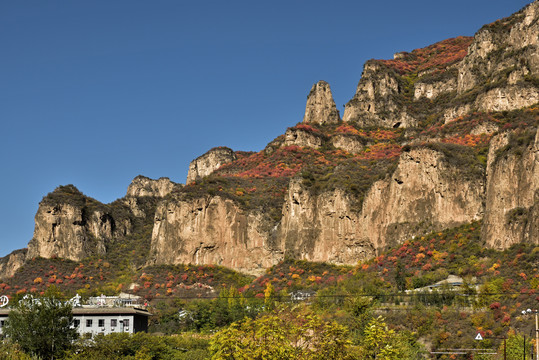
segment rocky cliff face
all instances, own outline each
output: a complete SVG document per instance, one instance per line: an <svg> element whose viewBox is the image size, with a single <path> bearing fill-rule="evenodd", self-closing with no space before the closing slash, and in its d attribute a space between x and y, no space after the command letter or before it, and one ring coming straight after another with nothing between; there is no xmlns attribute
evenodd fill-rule
<svg viewBox="0 0 539 360"><path fill-rule="evenodd" d="M160 197L164 197L174 190L176 188L182 186L173 182L169 178L163 177L157 180L153 180L144 176L140 175L134 179L128 187L126 197L139 197L143 196Z"/></svg>
<svg viewBox="0 0 539 360"><path fill-rule="evenodd" d="M155 216L149 264L216 264L253 274L260 274L266 268L282 259L282 252L273 242L271 221L264 213L246 211L242 209L234 202L218 196L206 197L184 200L180 199L163 201L158 207Z"/></svg>
<svg viewBox="0 0 539 360"><path fill-rule="evenodd" d="M512 110L532 105L539 101L539 93L536 80L539 74L539 54L538 50L539 42L539 2L535 1L519 12L509 17L484 26L475 36L468 53L459 66L457 90L460 95L474 88L487 86L487 91L483 93L475 100L474 104L479 110L489 111Z"/></svg>
<svg viewBox="0 0 539 360"><path fill-rule="evenodd" d="M539 102L539 2L535 1L518 13L485 26L479 30L473 39L463 38L450 39L423 49L418 49L410 53L398 53L393 60L372 60L366 63L356 93L347 105L342 120L366 125L390 127L399 126L408 127L417 125L425 115L436 116L441 112L447 122L471 111L506 111L527 107ZM427 103L424 99L432 100Z"/></svg>
<svg viewBox="0 0 539 360"><path fill-rule="evenodd" d="M378 250L409 238L416 234L455 226L481 218L483 211L483 194L484 186L481 171L471 173L469 169L450 164L442 153L428 148L419 148L402 154L397 170L389 178L376 182L366 195L361 211L354 211L352 204L353 198L341 190L334 191L314 196L297 181L291 184L284 208L280 231L285 252L293 257L316 261L326 261L349 264L372 256Z"/></svg>
<svg viewBox="0 0 539 360"><path fill-rule="evenodd" d="M417 234L451 227L481 219L483 214L484 188L484 174L477 164L469 163L452 163L452 159L440 151L425 147L420 147L402 154L397 168L390 178L376 182L369 191L362 206L363 231L377 250L398 243Z"/></svg>
<svg viewBox="0 0 539 360"><path fill-rule="evenodd" d="M365 150L366 146L368 142L358 136L350 134L337 134L332 136L330 140L331 144L336 148L344 150L352 154L357 154Z"/></svg>
<svg viewBox="0 0 539 360"><path fill-rule="evenodd" d="M403 153L396 171L388 179L377 181L367 193L361 210L354 209L354 198L341 189L316 194L304 186L299 178L291 182L286 196L281 219L277 226L261 213L245 211L238 204L220 197L212 197L162 202L158 208L152 238L151 263L189 263L202 264L213 263L252 273L260 273L264 268L274 264L285 256L313 261L327 261L340 264L352 264L372 256L380 249L406 239L415 234L459 225L482 217L484 189L483 172L479 169L451 164L441 152L427 148L419 148Z"/></svg>
<svg viewBox="0 0 539 360"><path fill-rule="evenodd" d="M365 64L362 76L357 88L355 96L346 104L343 117L343 121L348 122L355 122L363 126L408 127L416 125L417 121L406 112L399 103L398 99L402 91L395 73L388 70L388 68L374 61L370 61Z"/></svg>
<svg viewBox="0 0 539 360"><path fill-rule="evenodd" d="M315 261L327 261L339 264L353 264L360 260L368 258L375 254L376 250L369 238L358 231L361 219L360 215L352 211L352 200L344 191L338 190L325 193L318 196L313 194L301 184L301 181L297 180L291 183L283 208L283 217L279 229L279 236L282 240L281 245L284 252L289 257Z"/></svg>
<svg viewBox="0 0 539 360"><path fill-rule="evenodd" d="M53 205L41 204L35 218L35 224L34 235L28 246L28 258L39 257L49 258L55 256L75 260L79 260L85 257L96 254L105 254L108 242L112 239L112 218L99 211L86 213L84 208L65 203Z"/></svg>
<svg viewBox="0 0 539 360"><path fill-rule="evenodd" d="M59 257L74 260L79 260L88 256L105 254L112 240L116 237L129 234L132 229L132 223L128 217L119 217L114 219L111 208L83 195L72 185L58 187L41 201L35 217L35 225L33 237L28 246L27 258L42 257L46 258Z"/></svg>
<svg viewBox="0 0 539 360"><path fill-rule="evenodd" d="M321 81L313 86L307 100L303 123L290 128L258 153L237 153L227 148L215 148L191 162L186 187L164 178L153 180L140 176L134 179L125 198L106 206L86 197L72 187L61 187L43 199L37 212L34 236L28 247L27 258L56 256L77 260L90 255L106 254L120 238L125 247L133 245L128 235L137 231L152 235L140 247L150 254L147 264L217 264L253 274L259 274L285 257L345 264L353 264L416 235L483 219L482 239L487 246L503 249L519 242L539 243L539 136L537 132L539 109L531 107L526 110L506 112L539 102L538 72L539 0L514 15L484 27L472 38L454 38L408 53L398 53L393 60L374 60L367 62L353 99L347 104L342 123L327 83ZM23 255L19 253L0 261L0 272L12 273Z"/></svg>
<svg viewBox="0 0 539 360"><path fill-rule="evenodd" d="M339 113L337 109L328 83L324 81L320 81L313 85L307 99L305 114L303 120L304 123L313 123L322 125L332 123L337 123L340 119Z"/></svg>
<svg viewBox="0 0 539 360"><path fill-rule="evenodd" d="M224 164L229 163L235 160L236 156L233 150L225 147L219 147L210 150L194 160L190 164L186 183L190 183L198 180L210 174Z"/></svg>
<svg viewBox="0 0 539 360"><path fill-rule="evenodd" d="M530 134L503 133L493 138L489 153L489 163L487 175L486 207L482 235L484 242L490 247L498 249L505 249L516 243L527 242L539 244L539 219L538 215L539 207L539 130L531 138ZM527 137L530 143L526 142L517 150L508 146L511 137Z"/></svg>
<svg viewBox="0 0 539 360"><path fill-rule="evenodd" d="M290 128L286 131L284 140L283 145L286 146L296 145L297 146L304 147L319 148L322 144L322 140L321 136L317 135L310 131L300 128L296 127L294 128Z"/></svg>
<svg viewBox="0 0 539 360"><path fill-rule="evenodd" d="M0 278L4 279L13 276L18 269L24 265L26 259L27 253L27 249L21 249L15 251L8 255L0 259Z"/></svg>

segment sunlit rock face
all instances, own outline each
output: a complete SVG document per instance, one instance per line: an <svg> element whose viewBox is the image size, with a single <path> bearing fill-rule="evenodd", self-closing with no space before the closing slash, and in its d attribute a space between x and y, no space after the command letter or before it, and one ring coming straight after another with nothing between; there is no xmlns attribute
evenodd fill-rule
<svg viewBox="0 0 539 360"><path fill-rule="evenodd" d="M304 123L313 123L322 125L332 123L337 123L340 119L339 113L333 98L329 84L324 81L320 81L313 85L307 99L305 114L303 120Z"/></svg>
<svg viewBox="0 0 539 360"><path fill-rule="evenodd" d="M279 246L274 243L272 222L265 213L244 210L232 201L218 196L188 199L173 199L162 202L156 210L152 239L149 264L217 264L252 274L261 274L266 268L271 266L283 259Z"/></svg>
<svg viewBox="0 0 539 360"><path fill-rule="evenodd" d="M188 184L201 179L204 177L209 175L223 165L230 162L234 161L236 158L234 151L226 147L218 147L211 150L190 162L186 183Z"/></svg>
<svg viewBox="0 0 539 360"><path fill-rule="evenodd" d="M482 231L482 238L488 246L498 249L505 249L516 243L525 242L539 244L539 132L537 132L534 140L520 151L502 151L509 141L510 133L503 133L493 138L489 152L489 158L487 170L487 186L485 214Z"/></svg>
<svg viewBox="0 0 539 360"><path fill-rule="evenodd" d="M132 181L128 188L126 196L129 197L139 197L143 196L160 197L164 197L174 190L177 187L182 185L172 182L169 178L163 177L156 180L151 179L141 175L139 175Z"/></svg>

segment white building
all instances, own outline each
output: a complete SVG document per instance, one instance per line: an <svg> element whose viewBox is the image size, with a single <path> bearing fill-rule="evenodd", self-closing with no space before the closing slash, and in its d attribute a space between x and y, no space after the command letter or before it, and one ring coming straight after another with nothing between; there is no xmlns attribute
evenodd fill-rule
<svg viewBox="0 0 539 360"><path fill-rule="evenodd" d="M107 297L103 296L92 299L96 304L90 301L90 305L80 305L80 297L78 295L69 301L73 305L72 312L75 326L80 334L89 334L93 335L100 334L120 333L123 332L127 333L146 332L148 328L148 319L151 314L143 307L137 306L136 299L120 297ZM0 334L3 334L3 327L11 309L2 308L0 311ZM29 301L35 301L30 296Z"/></svg>
<svg viewBox="0 0 539 360"><path fill-rule="evenodd" d="M146 332L148 328L148 318L151 314L145 309L130 307L101 307L97 308L83 307L73 308L74 325L78 330L80 335L89 333L93 335L100 334L108 334L116 332L121 332L134 333L143 331Z"/></svg>

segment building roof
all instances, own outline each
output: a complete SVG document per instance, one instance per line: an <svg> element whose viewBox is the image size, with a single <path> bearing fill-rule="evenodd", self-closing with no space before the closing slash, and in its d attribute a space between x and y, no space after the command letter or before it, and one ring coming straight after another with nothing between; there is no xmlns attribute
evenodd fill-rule
<svg viewBox="0 0 539 360"><path fill-rule="evenodd" d="M139 308L127 307L78 307L72 309L73 315L128 315L135 315L150 316L153 315L146 310ZM7 316L12 309L0 309L0 316Z"/></svg>
<svg viewBox="0 0 539 360"><path fill-rule="evenodd" d="M116 314L123 315L127 315L136 314L145 316L149 316L153 315L145 309L129 307L91 307L93 308L87 307L78 307L72 309L73 315L99 315L97 314L108 315Z"/></svg>

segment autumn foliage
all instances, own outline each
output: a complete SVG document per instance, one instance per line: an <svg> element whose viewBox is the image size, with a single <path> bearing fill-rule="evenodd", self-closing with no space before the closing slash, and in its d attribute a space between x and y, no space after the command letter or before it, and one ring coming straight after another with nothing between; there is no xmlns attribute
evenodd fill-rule
<svg viewBox="0 0 539 360"><path fill-rule="evenodd" d="M474 38L461 36L455 38L447 39L421 49L416 49L409 53L405 52L399 53L396 59L390 60L377 60L377 62L393 69L402 75L412 73L417 73L428 70L439 71L462 60L467 53L467 49Z"/></svg>

